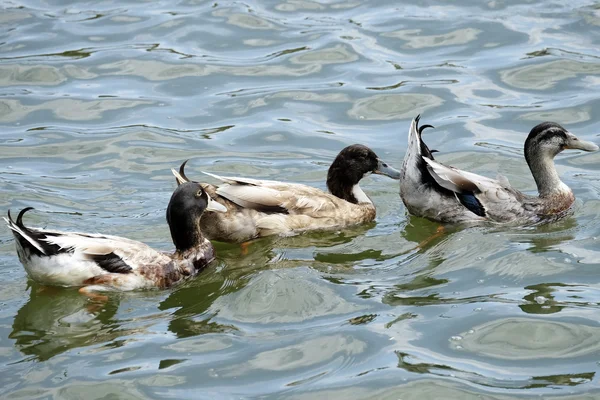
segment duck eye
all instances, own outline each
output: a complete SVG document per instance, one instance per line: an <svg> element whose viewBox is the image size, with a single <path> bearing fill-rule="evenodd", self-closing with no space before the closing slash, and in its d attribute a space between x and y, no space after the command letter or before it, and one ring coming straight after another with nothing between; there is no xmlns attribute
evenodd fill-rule
<svg viewBox="0 0 600 400"><path fill-rule="evenodd" d="M202 195L202 190L198 190L198 191L195 196L197 197L201 197Z"/></svg>

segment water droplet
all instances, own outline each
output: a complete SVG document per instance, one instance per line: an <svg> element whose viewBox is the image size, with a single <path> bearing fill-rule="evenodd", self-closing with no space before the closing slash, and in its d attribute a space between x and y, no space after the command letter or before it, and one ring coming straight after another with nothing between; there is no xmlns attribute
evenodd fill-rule
<svg viewBox="0 0 600 400"><path fill-rule="evenodd" d="M466 333L470 334L474 334L476 332L472 329L471 329Z"/></svg>
<svg viewBox="0 0 600 400"><path fill-rule="evenodd" d="M473 311L478 312L483 311L483 308L481 307L477 307L473 309Z"/></svg>
<svg viewBox="0 0 600 400"><path fill-rule="evenodd" d="M478 282L476 283L481 284L485 282L485 280L484 279L480 279L476 281Z"/></svg>
<svg viewBox="0 0 600 400"><path fill-rule="evenodd" d="M361 115L360 114L359 119L365 119L365 117Z"/></svg>
<svg viewBox="0 0 600 400"><path fill-rule="evenodd" d="M458 335L453 335L455 336L451 336L450 340L453 341L459 341L463 339L462 336Z"/></svg>

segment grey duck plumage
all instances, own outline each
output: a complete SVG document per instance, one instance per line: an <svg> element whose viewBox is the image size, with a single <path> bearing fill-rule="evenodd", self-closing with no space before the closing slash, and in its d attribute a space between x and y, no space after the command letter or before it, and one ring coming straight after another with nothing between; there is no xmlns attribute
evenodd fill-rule
<svg viewBox="0 0 600 400"><path fill-rule="evenodd" d="M575 198L570 188L560 180L553 161L554 157L565 149L577 149L587 151L597 151L598 146L590 142L581 140L557 123L549 122L540 123L533 128L526 139L524 147L525 158L537 185L539 196L526 195L511 187L507 179L501 175L495 180L445 165L435 160L432 153L422 139L422 131L431 125L418 126L420 115L412 121L409 131L408 146L401 171L400 184L400 196L408 211L414 215L445 223L477 223L486 222L523 224L550 221L558 219L569 213Z"/></svg>

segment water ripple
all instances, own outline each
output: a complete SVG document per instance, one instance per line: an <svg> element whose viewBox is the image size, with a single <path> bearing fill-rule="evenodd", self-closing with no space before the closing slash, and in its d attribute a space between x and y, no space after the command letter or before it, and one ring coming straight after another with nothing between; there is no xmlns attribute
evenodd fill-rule
<svg viewBox="0 0 600 400"><path fill-rule="evenodd" d="M188 175L202 180L200 171L301 182L324 189L328 165L343 146L364 142L389 164L401 167L410 119L421 112L426 123L436 126L424 138L442 162L488 176L505 175L516 188L532 193L536 187L523 158L523 141L532 127L543 120L556 120L583 139L599 142L600 16L596 2L537 0L432 2L408 4L347 0L299 0L227 2L178 1L69 3L13 0L0 4L0 204L4 210L35 206L25 223L59 229L102 232L132 237L164 250L173 249L163 212L175 184L169 170L189 158ZM0 356L0 396L8 398L89 397L172 398L309 398L498 399L539 397L560 399L597 398L597 316L600 300L598 272L600 204L599 154L564 153L555 160L560 176L578 196L574 216L552 226L521 229L446 228L405 214L396 183L381 177L366 177L360 184L377 206L376 222L348 230L255 241L245 248L216 242L218 260L196 278L173 290L109 295L107 301L89 300L71 289L47 288L29 282L16 256L13 239L6 229L0 232Z"/></svg>

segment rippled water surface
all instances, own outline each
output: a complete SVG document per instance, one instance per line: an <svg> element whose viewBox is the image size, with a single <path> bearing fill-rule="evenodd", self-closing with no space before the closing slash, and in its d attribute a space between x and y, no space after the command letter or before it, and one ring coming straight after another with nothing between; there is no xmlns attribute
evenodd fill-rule
<svg viewBox="0 0 600 400"><path fill-rule="evenodd" d="M410 119L419 113L438 129L426 131L426 140L444 162L493 177L500 171L519 189L532 192L536 188L522 155L522 144L531 127L544 120L558 121L582 138L600 143L600 3L591 1L480 0L397 2L340 0L310 1L98 1L80 2L11 0L0 3L0 210L37 207L25 220L32 225L124 235L163 249L173 248L163 214L175 184L169 170L189 158L189 176L200 176L200 171L296 181L323 188L328 165L343 146L359 141L373 148L382 159L399 168L404 155ZM376 223L342 231L254 241L246 253L237 245L217 244L218 260L196 278L172 290L113 294L106 302L89 300L72 289L44 287L29 281L15 254L13 238L6 227L0 231L0 397L9 399L140 398L424 399L597 398L600 394L600 240L600 153L570 152L556 158L559 172L578 197L576 215L559 223L535 229L460 229L438 233L436 224L406 215L396 182L375 175L361 184L379 208Z"/></svg>

